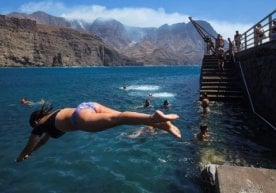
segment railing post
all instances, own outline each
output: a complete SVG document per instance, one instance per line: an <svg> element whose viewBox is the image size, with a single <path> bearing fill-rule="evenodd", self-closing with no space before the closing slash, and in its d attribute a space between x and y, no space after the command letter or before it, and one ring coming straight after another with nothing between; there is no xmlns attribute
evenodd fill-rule
<svg viewBox="0 0 276 193"><path fill-rule="evenodd" d="M273 39L272 38L272 33L271 35L272 30L271 32L272 28L272 14L271 14L268 19L269 21L269 28L268 33L269 31L268 37L269 35L269 40Z"/></svg>
<svg viewBox="0 0 276 193"><path fill-rule="evenodd" d="M268 26L268 28L269 36L264 36L266 37L264 38L267 39L269 37L269 41L271 40L270 35L272 27L273 18L273 16L275 20L275 18L276 10L273 10L273 11L261 20L256 24L254 25L241 35L244 35L244 39L243 39L242 43L244 43L244 45L242 45L243 50L245 50L250 47L254 47L256 46L255 32L255 26L259 23L264 23L263 26ZM266 33L267 31L268 30L263 31ZM251 36L251 35L253 35L252 39ZM268 21L268 23L265 22ZM267 41L265 39L265 42ZM250 42L254 41L253 42L253 43Z"/></svg>
<svg viewBox="0 0 276 193"><path fill-rule="evenodd" d="M244 42L245 46L244 44L244 50L248 49L247 48L247 33L245 33Z"/></svg>

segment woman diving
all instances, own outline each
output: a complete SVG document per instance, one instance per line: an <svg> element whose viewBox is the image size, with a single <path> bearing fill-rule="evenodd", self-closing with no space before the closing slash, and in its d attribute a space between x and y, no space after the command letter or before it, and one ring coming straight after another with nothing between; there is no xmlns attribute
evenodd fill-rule
<svg viewBox="0 0 276 193"><path fill-rule="evenodd" d="M170 122L179 118L179 116L175 114L169 114L165 115L162 111L157 110L153 115L141 113L124 111L126 112L121 112L107 107L95 102L84 102L77 106L77 108L65 108L52 111L52 106L48 104L44 103L41 109L32 113L30 117L29 122L33 129L26 145L16 160L17 163L28 158L31 154L48 141L50 137L54 138L58 138L67 132L74 131L99 132L120 125L139 125L141 124L161 129L166 131L177 138L181 138L181 133L177 127Z"/></svg>

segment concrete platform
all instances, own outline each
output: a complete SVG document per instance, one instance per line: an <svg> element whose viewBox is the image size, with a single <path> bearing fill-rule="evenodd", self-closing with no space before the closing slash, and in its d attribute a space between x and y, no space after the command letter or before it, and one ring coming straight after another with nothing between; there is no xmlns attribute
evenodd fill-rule
<svg viewBox="0 0 276 193"><path fill-rule="evenodd" d="M217 166L216 176L216 180L217 188L218 193L276 193L276 169L264 169L247 167L227 166L223 165L221 166Z"/></svg>

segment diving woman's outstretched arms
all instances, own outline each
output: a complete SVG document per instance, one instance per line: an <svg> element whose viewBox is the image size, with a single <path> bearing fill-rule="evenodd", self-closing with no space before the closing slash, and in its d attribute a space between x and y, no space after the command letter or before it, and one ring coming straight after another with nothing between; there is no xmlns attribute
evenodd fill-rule
<svg viewBox="0 0 276 193"><path fill-rule="evenodd" d="M48 134L44 134L44 136L40 138L40 139L35 147L32 151L31 153L35 151L42 146L49 140L50 136Z"/></svg>
<svg viewBox="0 0 276 193"><path fill-rule="evenodd" d="M35 151L36 150L47 142L49 138L50 137L46 134L42 137L40 138L39 136L32 134L29 138L28 142L25 147L20 154L16 160L16 162L19 162L28 159L29 155L31 155L33 151Z"/></svg>

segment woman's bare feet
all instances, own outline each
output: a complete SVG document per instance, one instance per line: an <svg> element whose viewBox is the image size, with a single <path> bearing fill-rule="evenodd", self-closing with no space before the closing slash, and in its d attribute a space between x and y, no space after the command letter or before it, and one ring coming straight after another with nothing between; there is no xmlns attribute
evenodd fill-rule
<svg viewBox="0 0 276 193"><path fill-rule="evenodd" d="M179 118L179 116L175 114L165 114L162 112L158 110L156 110L156 111L152 116L152 121L156 123L161 122L167 121L171 121Z"/></svg>
<svg viewBox="0 0 276 193"><path fill-rule="evenodd" d="M158 123L154 124L154 127L156 127L165 131L166 131L171 134L175 137L177 138L181 138L181 134L180 130L169 121L165 121L167 122Z"/></svg>

